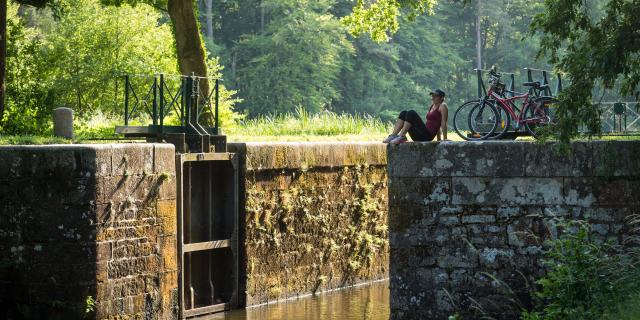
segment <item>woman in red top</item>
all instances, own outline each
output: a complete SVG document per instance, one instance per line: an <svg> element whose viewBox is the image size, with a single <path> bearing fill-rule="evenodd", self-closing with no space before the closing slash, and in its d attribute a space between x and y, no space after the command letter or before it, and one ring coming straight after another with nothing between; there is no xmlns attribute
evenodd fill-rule
<svg viewBox="0 0 640 320"><path fill-rule="evenodd" d="M432 100L432 104L426 116L426 125L416 111L412 110L401 112L392 133L382 142L386 143L399 144L407 141L406 134L409 134L413 141L432 141L436 136L438 141L447 140L447 129L448 107L444 101L445 94L442 90L438 89L430 93Z"/></svg>

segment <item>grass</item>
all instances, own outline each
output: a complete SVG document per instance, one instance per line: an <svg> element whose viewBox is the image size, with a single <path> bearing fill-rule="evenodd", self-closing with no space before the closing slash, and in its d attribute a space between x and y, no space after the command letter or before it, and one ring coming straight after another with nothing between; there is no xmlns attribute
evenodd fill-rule
<svg viewBox="0 0 640 320"><path fill-rule="evenodd" d="M326 112L311 114L299 108L295 113L291 113L273 116L265 116L241 121L238 125L225 131L231 140L236 141L308 141L329 140L352 141L377 141L382 139L387 135L391 124L369 116L342 114Z"/></svg>
<svg viewBox="0 0 640 320"><path fill-rule="evenodd" d="M607 314L602 318L605 320L635 320L640 319L640 293L637 293L630 299L618 305L611 314Z"/></svg>
<svg viewBox="0 0 640 320"><path fill-rule="evenodd" d="M35 145L58 144L69 144L74 141L58 137L48 136L19 135L13 135L9 136L5 135L0 135L0 145Z"/></svg>

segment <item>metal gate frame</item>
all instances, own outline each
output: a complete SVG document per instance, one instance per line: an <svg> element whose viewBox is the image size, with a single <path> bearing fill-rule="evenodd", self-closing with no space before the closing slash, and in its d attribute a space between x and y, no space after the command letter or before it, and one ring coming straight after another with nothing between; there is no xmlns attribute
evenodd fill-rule
<svg viewBox="0 0 640 320"><path fill-rule="evenodd" d="M238 239L239 207L238 203L239 197L239 163L237 153L189 153L176 155L177 193L177 207L178 237L177 246L178 253L179 319L186 319L237 308L239 300L239 260ZM209 179L209 187L214 183L222 183L233 186L233 199L226 199L232 203L233 230L229 239L213 240L194 243L185 243L184 225L185 213L191 214L191 174L185 174L185 163L209 161L229 161L233 169L232 181L213 181L213 175ZM193 291L189 293L191 298L191 305L187 307L186 289L191 287L191 283L185 283L187 275L191 280L190 270L185 270L185 256L193 252L202 252L218 250L229 248L232 254L232 262L231 273L233 290L230 300L206 306L194 307ZM213 291L212 268L214 262L209 257L209 282L212 288L211 298L213 302ZM213 209L209 207L209 222L213 221ZM209 188L209 204L212 203L212 192ZM186 185L182 179L190 179ZM213 222L208 229L212 230ZM208 231L210 237L213 231Z"/></svg>

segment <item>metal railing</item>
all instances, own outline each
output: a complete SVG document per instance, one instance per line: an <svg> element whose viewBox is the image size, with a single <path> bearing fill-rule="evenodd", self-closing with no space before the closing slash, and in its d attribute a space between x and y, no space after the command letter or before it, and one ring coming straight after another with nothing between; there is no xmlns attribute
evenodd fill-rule
<svg viewBox="0 0 640 320"><path fill-rule="evenodd" d="M544 85L549 85L551 80L554 79L556 83L554 92L553 93L550 87L543 90L543 96L556 96L562 89L563 83L562 73L553 73L552 71L532 68L526 68L522 69L526 71L526 82L532 82L537 81ZM484 74L486 74L492 70L480 69L473 69L476 73L478 90L478 97L481 98L487 94L487 90L484 79ZM503 76L506 75L509 77L509 82L507 85L507 94L509 95L515 92L516 81L515 80L516 73L500 72ZM540 94L533 91L536 89L531 88L528 89L530 94Z"/></svg>
<svg viewBox="0 0 640 320"><path fill-rule="evenodd" d="M125 84L124 97L124 125L116 128L116 132L132 135L161 136L166 133L180 133L204 135L218 135L220 131L219 124L219 100L220 78L207 77L159 74L155 75L134 75L128 74L123 76ZM177 119L177 123L167 125L167 120L171 117ZM209 89L203 91L205 86L201 83L205 78L209 83ZM205 117L209 119L209 123L202 123ZM132 125L135 121L136 125Z"/></svg>
<svg viewBox="0 0 640 320"><path fill-rule="evenodd" d="M596 104L600 107L600 112L601 132L605 134L623 135L628 134L636 134L640 133L640 111L637 109L640 107L638 102L601 102ZM586 129L583 127L583 133L587 133Z"/></svg>

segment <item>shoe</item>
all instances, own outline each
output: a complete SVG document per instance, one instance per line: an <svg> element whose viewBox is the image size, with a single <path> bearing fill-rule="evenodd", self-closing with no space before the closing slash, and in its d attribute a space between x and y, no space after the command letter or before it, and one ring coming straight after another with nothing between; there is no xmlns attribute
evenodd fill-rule
<svg viewBox="0 0 640 320"><path fill-rule="evenodd" d="M393 134L390 135L381 142L384 143L389 143L393 140L398 137L397 135Z"/></svg>
<svg viewBox="0 0 640 320"><path fill-rule="evenodd" d="M394 139L390 141L390 144L401 144L407 142L407 140L406 136L402 135L404 136L399 136Z"/></svg>

